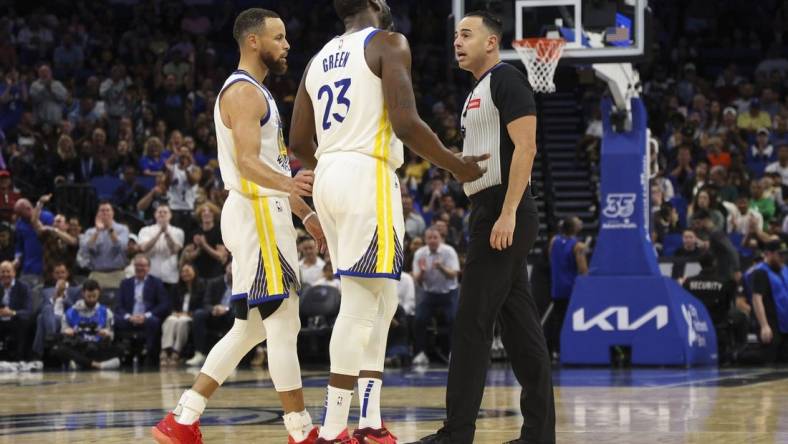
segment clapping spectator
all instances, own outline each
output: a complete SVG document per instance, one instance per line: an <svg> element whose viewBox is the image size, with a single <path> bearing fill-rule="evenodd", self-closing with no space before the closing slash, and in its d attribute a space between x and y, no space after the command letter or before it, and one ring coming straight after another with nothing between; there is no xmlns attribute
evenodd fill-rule
<svg viewBox="0 0 788 444"><path fill-rule="evenodd" d="M69 269L65 263L56 263L53 268L50 278L54 285L45 287L42 291L42 304L36 323L37 327L32 349L35 356L40 358L44 352L45 341L60 332L62 320L67 310L77 302L81 296L81 288L71 278Z"/></svg>
<svg viewBox="0 0 788 444"><path fill-rule="evenodd" d="M22 114L28 99L28 89L24 82L20 80L18 71L13 68L6 72L0 85L0 130L8 134L13 131L22 118Z"/></svg>
<svg viewBox="0 0 788 444"><path fill-rule="evenodd" d="M777 159L777 153L773 146L769 142L769 132L767 128L762 127L758 129L756 137L756 143L749 148L746 152L746 165L752 176L753 177L759 179L763 177L766 167Z"/></svg>
<svg viewBox="0 0 788 444"><path fill-rule="evenodd" d="M175 224L184 228L189 229L188 223L194 210L197 191L197 186L201 177L201 169L194 164L194 160L191 153L187 147L181 146L178 151L173 153L166 163L170 178L170 186L168 192L169 204L174 214Z"/></svg>
<svg viewBox="0 0 788 444"><path fill-rule="evenodd" d="M124 277L124 271L127 261L126 254L129 232L126 226L114 221L114 210L110 202L104 200L99 204L94 227L89 229L81 238L80 249L88 260L89 268L91 269L90 278L97 281L102 288L118 288L119 283Z"/></svg>
<svg viewBox="0 0 788 444"><path fill-rule="evenodd" d="M184 230L170 224L172 217L170 209L167 205L161 204L155 212L155 224L142 228L139 233L138 238L140 252L146 255L150 261L150 274L160 279L166 284L173 286L178 283L178 255L183 246L184 240Z"/></svg>
<svg viewBox="0 0 788 444"><path fill-rule="evenodd" d="M37 123L45 123L55 126L59 124L62 118L63 112L63 108L69 95L68 91L60 81L53 79L52 73L50 67L45 64L38 67L38 79L32 83L29 94L33 104L33 110Z"/></svg>
<svg viewBox="0 0 788 444"><path fill-rule="evenodd" d="M691 147L687 145L678 146L677 157L676 155L677 164L675 168L671 171L669 176L674 185L674 188L683 189L684 185L691 180L693 175L692 162Z"/></svg>
<svg viewBox="0 0 788 444"><path fill-rule="evenodd" d="M145 220L151 220L156 209L162 204L168 204L169 198L168 190L169 188L169 176L164 173L156 173L154 186L144 196L137 204L137 210L144 214Z"/></svg>
<svg viewBox="0 0 788 444"><path fill-rule="evenodd" d="M221 212L213 203L205 203L197 208L196 215L198 219L198 224L191 237L192 242L185 247L182 256L182 261L192 262L199 276L208 279L222 275L229 254L223 243L217 220Z"/></svg>
<svg viewBox="0 0 788 444"><path fill-rule="evenodd" d="M172 311L162 325L161 353L160 358L162 365L179 365L182 351L187 342L194 312L204 307L205 303L205 282L196 276L193 266L185 263L180 269L180 279L172 294L173 298Z"/></svg>

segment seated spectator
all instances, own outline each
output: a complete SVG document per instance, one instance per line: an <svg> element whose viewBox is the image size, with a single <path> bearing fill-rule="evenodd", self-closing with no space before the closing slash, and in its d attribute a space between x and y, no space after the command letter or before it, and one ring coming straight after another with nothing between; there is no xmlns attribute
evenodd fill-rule
<svg viewBox="0 0 788 444"><path fill-rule="evenodd" d="M28 338L32 320L32 299L29 288L23 283L15 279L16 272L12 262L0 262L0 284L3 294L0 303L0 337L5 343L5 349L9 349L9 339L15 340L15 358L20 361L27 360L29 356Z"/></svg>
<svg viewBox="0 0 788 444"><path fill-rule="evenodd" d="M741 194L735 201L736 212L729 212L728 221L729 232L737 232L746 237L751 234L757 233L764 225L763 217L758 210L750 205L750 201L747 194Z"/></svg>
<svg viewBox="0 0 788 444"><path fill-rule="evenodd" d="M676 160L678 165L670 172L669 177L676 189L683 190L686 183L688 183L692 178L694 173L692 167L691 147L688 145L682 145L678 147Z"/></svg>
<svg viewBox="0 0 788 444"><path fill-rule="evenodd" d="M773 146L769 142L769 131L765 128L759 128L757 132L756 143L747 150L745 158L746 165L753 178L760 179L763 175L767 166L777 160L777 154Z"/></svg>
<svg viewBox="0 0 788 444"><path fill-rule="evenodd" d="M709 164L704 160L697 162L693 176L685 182L682 190L682 194L688 201L698 194L698 191L708 184L709 176Z"/></svg>
<svg viewBox="0 0 788 444"><path fill-rule="evenodd" d="M192 262L198 275L206 279L222 276L224 266L228 259L229 254L223 243L219 226L217 220L221 212L217 206L208 201L197 208L196 213L198 224L191 236L191 242L184 248L181 260L187 262Z"/></svg>
<svg viewBox="0 0 788 444"><path fill-rule="evenodd" d="M711 168L709 186L714 187L720 200L724 202L733 202L736 198L739 191L729 183L728 174L726 167L720 166L715 166Z"/></svg>
<svg viewBox="0 0 788 444"><path fill-rule="evenodd" d="M91 271L89 278L97 281L103 289L118 288L120 281L125 277L124 271L127 261L125 252L128 242L129 231L126 226L114 221L114 209L109 201L103 201L99 204L94 227L87 230L80 240L80 254L84 254Z"/></svg>
<svg viewBox="0 0 788 444"><path fill-rule="evenodd" d="M178 255L183 246L184 240L184 230L170 224L172 217L169 206L162 204L157 209L155 215L156 223L142 228L138 234L139 251L146 255L150 261L151 267L150 271L151 275L161 279L166 285L173 286L178 283Z"/></svg>
<svg viewBox="0 0 788 444"><path fill-rule="evenodd" d="M140 160L140 169L145 176L155 176L159 173L165 171L165 163L172 153L168 152L163 152L163 144L159 138L155 137L151 137L146 140L144 147L143 156Z"/></svg>
<svg viewBox="0 0 788 444"><path fill-rule="evenodd" d="M662 244L666 235L668 234L680 232L679 221L679 214L675 207L669 202L664 202L658 209L655 215L652 225L652 241Z"/></svg>
<svg viewBox="0 0 788 444"><path fill-rule="evenodd" d="M313 286L317 281L323 277L323 270L326 264L324 260L318 256L317 244L315 240L311 238L304 238L299 245L300 254L302 258L299 263L301 282L302 286Z"/></svg>
<svg viewBox="0 0 788 444"><path fill-rule="evenodd" d="M696 194L694 200L688 209L687 225L691 226L695 212L696 212L700 209L704 209L708 211L714 223L715 230L722 230L725 226L725 219L721 212L715 208L717 203L712 201L712 197L708 190L703 189Z"/></svg>
<svg viewBox="0 0 788 444"><path fill-rule="evenodd" d="M54 286L45 287L42 291L42 305L36 321L36 331L32 349L35 356L40 358L44 353L45 340L60 332L61 323L66 310L75 304L81 296L81 288L72 281L69 269L65 263L58 263L53 268L51 276Z"/></svg>
<svg viewBox="0 0 788 444"><path fill-rule="evenodd" d="M185 263L180 269L180 280L174 289L173 296L172 313L167 317L162 325L161 352L160 359L161 365L179 365L181 357L181 353L188 340L193 313L205 307L205 282L196 276L193 266Z"/></svg>
<svg viewBox="0 0 788 444"><path fill-rule="evenodd" d="M699 246L699 241L694 231L687 229L682 234L682 246L674 252L674 257L685 259L689 261L698 259L701 253Z"/></svg>
<svg viewBox="0 0 788 444"><path fill-rule="evenodd" d="M788 145L788 119L779 114L778 114L773 117L773 128L771 134L771 140L774 146L779 147L784 145Z"/></svg>
<svg viewBox="0 0 788 444"><path fill-rule="evenodd" d="M149 274L150 270L150 262L146 256L139 254L133 260L135 276L122 281L120 286L116 311L117 316L116 327L117 332L137 332L142 333L145 341L145 366L153 366L160 339L160 329L162 321L169 315L171 307L170 301L161 280Z"/></svg>
<svg viewBox="0 0 788 444"><path fill-rule="evenodd" d="M115 191L112 198L115 204L122 210L135 214L138 210L137 203L145 197L148 192L141 184L137 183L137 168L132 165L125 165L122 169L122 183Z"/></svg>
<svg viewBox="0 0 788 444"><path fill-rule="evenodd" d="M737 310L733 311L737 284L731 277L720 277L716 270L716 262L714 256L706 252L699 259L701 270L697 275L687 278L683 283L683 287L701 301L707 309L715 328L720 359L720 364L730 362L734 359L733 352L736 346L746 342L747 318L745 314Z"/></svg>
<svg viewBox="0 0 788 444"><path fill-rule="evenodd" d="M560 232L551 240L548 249L551 266L551 295L553 310L550 316L550 325L546 328L547 333L548 348L555 359L560 352L560 333L564 320L577 276L588 274L588 264L586 256L586 245L577 238L582 229L582 221L577 217L566 217L559 227Z"/></svg>
<svg viewBox="0 0 788 444"><path fill-rule="evenodd" d="M710 138L706 147L707 156L707 160L712 168L712 172L714 167L730 168L732 160L729 146L724 144L720 137L714 137Z"/></svg>
<svg viewBox="0 0 788 444"><path fill-rule="evenodd" d="M759 213L763 216L764 224L766 224L776 215L776 203L773 198L765 195L763 186L760 180L752 179L750 186L750 194L751 198L750 205L753 208L757 209Z"/></svg>
<svg viewBox="0 0 788 444"><path fill-rule="evenodd" d="M80 145L79 166L78 177L74 180L78 183L88 183L92 178L104 175L106 173L101 164L96 158L96 154L91 140L85 138Z"/></svg>
<svg viewBox="0 0 788 444"><path fill-rule="evenodd" d="M336 277L333 271L333 267L330 261L326 261L322 271L322 275L319 279L314 282L313 286L320 286L322 285L331 286L341 291L340 279Z"/></svg>
<svg viewBox="0 0 788 444"><path fill-rule="evenodd" d="M412 196L407 192L402 194L403 214L405 222L405 232L412 238L422 236L426 227L424 219L418 212L414 210Z"/></svg>
<svg viewBox="0 0 788 444"><path fill-rule="evenodd" d="M232 263L228 262L223 276L217 277L207 283L205 302L204 308L196 309L193 314L192 331L196 353L186 364L195 367L202 365L209 351L208 336L208 331L217 331L222 335L232 327L235 317L232 305Z"/></svg>
<svg viewBox="0 0 788 444"><path fill-rule="evenodd" d="M62 320L61 327L62 338L52 349L52 355L66 362L71 362L72 368L91 369L117 369L120 365L121 351L113 345L113 332L114 318L112 310L98 302L101 290L97 282L89 279L82 284L82 299L76 302L73 307L69 308Z"/></svg>
<svg viewBox="0 0 788 444"><path fill-rule="evenodd" d="M424 289L424 296L416 308L416 315L414 323L414 334L415 338L414 351L415 357L413 361L414 365L425 365L430 363L426 354L427 330L427 324L437 312L441 312L450 332L453 324L455 306L458 290L459 259L454 248L444 243L440 232L435 228L431 227L425 231L426 245L415 252L413 263L413 276L416 283Z"/></svg>
<svg viewBox="0 0 788 444"><path fill-rule="evenodd" d="M764 261L755 267L749 278L755 316L759 327L758 338L763 347L763 360L768 364L788 359L788 307L788 269L784 264L781 254L782 249L782 243L778 241L768 242L764 250Z"/></svg>
<svg viewBox="0 0 788 444"><path fill-rule="evenodd" d="M15 248L12 229L8 223L4 222L0 222L0 262L7 261L13 262L15 258Z"/></svg>
<svg viewBox="0 0 788 444"><path fill-rule="evenodd" d="M170 186L168 174L163 173L156 173L154 186L137 202L136 207L139 212L144 215L144 220L153 220L155 211L160 204L167 204L169 201L169 197L168 190Z"/></svg>
<svg viewBox="0 0 788 444"><path fill-rule="evenodd" d="M761 109L761 104L759 99L755 98L750 101L749 110L738 115L737 122L738 128L751 134L760 128L771 128L772 124L769 114Z"/></svg>

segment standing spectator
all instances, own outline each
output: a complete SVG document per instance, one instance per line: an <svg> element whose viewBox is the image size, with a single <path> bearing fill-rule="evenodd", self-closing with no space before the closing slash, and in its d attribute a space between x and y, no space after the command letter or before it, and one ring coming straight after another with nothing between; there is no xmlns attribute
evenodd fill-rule
<svg viewBox="0 0 788 444"><path fill-rule="evenodd" d="M46 123L55 126L60 124L63 114L63 109L69 94L68 91L60 81L54 80L49 66L45 64L39 67L38 72L38 79L31 84L30 91L30 97L33 103L33 111L37 123L42 124Z"/></svg>
<svg viewBox="0 0 788 444"><path fill-rule="evenodd" d="M305 286L313 286L323 276L323 272L326 262L318 256L318 251L316 241L310 237L302 240L300 244L300 252L302 258L299 263L301 280L301 284Z"/></svg>
<svg viewBox="0 0 788 444"><path fill-rule="evenodd" d="M106 79L101 83L99 92L100 96L107 104L106 109L107 115L114 124L116 129L120 118L128 114L129 110L129 105L126 92L127 88L132 84L131 80L127 77L125 67L120 64L115 64L110 71L110 77Z"/></svg>
<svg viewBox="0 0 788 444"><path fill-rule="evenodd" d="M155 177L155 185L137 202L136 207L139 212L144 215L144 220L152 220L156 209L162 204L168 204L169 198L168 190L169 188L169 179L167 175L163 173L157 173Z"/></svg>
<svg viewBox="0 0 788 444"><path fill-rule="evenodd" d="M29 288L23 283L16 280L15 268L11 262L5 261L0 264L0 289L3 293L0 302L0 336L7 342L11 338L15 341L16 349L16 359L22 361L28 358L29 349L27 345L30 327L32 323L32 300Z"/></svg>
<svg viewBox="0 0 788 444"><path fill-rule="evenodd" d="M90 279L96 280L102 288L109 289L118 288L119 283L124 277L124 271L127 261L125 252L128 242L129 232L127 227L114 221L114 210L108 201L102 201L99 205L94 227L89 229L81 238L80 247L89 261Z"/></svg>
<svg viewBox="0 0 788 444"><path fill-rule="evenodd" d="M121 282L116 310L117 318L116 327L118 331L133 332L143 332L145 340L145 366L153 366L154 360L159 343L161 322L169 315L171 305L161 280L149 274L150 268L150 261L143 255L139 254L133 259L134 269L134 277L125 279Z"/></svg>
<svg viewBox="0 0 788 444"><path fill-rule="evenodd" d="M414 210L412 196L406 192L402 194L403 214L405 222L405 229L407 234L412 238L424 236L423 235L426 228L426 224L423 217L419 213Z"/></svg>
<svg viewBox="0 0 788 444"><path fill-rule="evenodd" d="M56 153L51 159L50 165L50 169L55 182L62 181L66 183L75 183L80 174L80 162L77 157L73 139L69 136L64 134L58 139Z"/></svg>
<svg viewBox="0 0 788 444"><path fill-rule="evenodd" d="M51 213L43 209L46 197L40 199L34 209L28 200L23 198L17 201L15 205L15 211L17 218L15 229L16 245L15 267L20 270L20 280L24 282L31 288L35 290L42 282L41 277L44 271L43 248L39 234L42 225L51 225L54 217ZM35 217L39 221L34 221Z"/></svg>
<svg viewBox="0 0 788 444"><path fill-rule="evenodd" d="M82 299L78 301L68 310L63 318L61 325L62 338L52 351L53 355L64 361L71 362L72 367L84 369L117 369L120 365L120 357L122 352L112 344L114 319L113 312L107 307L99 303L101 289L97 282L92 280L86 280L82 288Z"/></svg>
<svg viewBox="0 0 788 444"><path fill-rule="evenodd" d="M702 253L699 247L699 240L694 231L689 228L682 233L682 246L676 250L673 257L682 258L689 261L698 259Z"/></svg>
<svg viewBox="0 0 788 444"><path fill-rule="evenodd" d="M415 357L413 361L415 365L428 365L429 360L425 352L426 346L427 324L436 312L441 312L450 332L453 323L458 284L457 276L460 270L458 257L454 248L444 243L441 235L436 228L432 227L425 231L426 245L415 252L413 263L413 276L415 281L424 291L424 295L421 301L417 306L414 324L414 334L415 338L414 351Z"/></svg>
<svg viewBox="0 0 788 444"><path fill-rule="evenodd" d="M198 225L191 237L193 241L185 247L182 256L182 260L193 263L199 276L208 279L222 275L228 256L228 252L223 243L217 220L221 212L217 206L209 202L197 208L196 215L198 219Z"/></svg>
<svg viewBox="0 0 788 444"><path fill-rule="evenodd" d="M0 82L0 130L7 133L14 130L21 120L25 105L28 100L28 93L27 86L20 80L18 71L11 69L5 73L2 84Z"/></svg>
<svg viewBox="0 0 788 444"><path fill-rule="evenodd" d="M165 285L173 286L178 283L178 255L183 246L184 238L183 230L170 224L172 217L170 209L167 205L159 205L155 213L156 224L144 227L140 231L138 237L140 252L146 255L150 261L150 274L162 280Z"/></svg>
<svg viewBox="0 0 788 444"><path fill-rule="evenodd" d="M777 154L773 146L769 142L769 131L765 128L759 128L756 137L756 143L749 148L746 152L746 164L748 169L754 178L760 179L764 174L766 167L777 159Z"/></svg>
<svg viewBox="0 0 788 444"><path fill-rule="evenodd" d="M72 281L69 269L65 263L59 263L54 266L50 279L54 282L53 286L45 287L42 292L42 303L40 311L37 317L36 330L32 350L35 357L40 358L44 352L45 340L60 332L61 322L66 311L78 301L81 296L81 288Z"/></svg>
<svg viewBox="0 0 788 444"><path fill-rule="evenodd" d="M70 33L66 33L62 38L61 43L55 48L53 56L53 64L56 75L63 78L69 78L79 74L84 62L84 54L81 47L75 43L73 37Z"/></svg>
<svg viewBox="0 0 788 444"><path fill-rule="evenodd" d="M174 215L174 223L183 228L189 229L188 222L189 224L194 208L198 184L201 177L201 169L194 164L194 160L191 153L187 147L181 146L178 152L174 152L166 164L170 177L170 186L168 191L169 203Z"/></svg>
<svg viewBox="0 0 788 444"><path fill-rule="evenodd" d="M165 167L165 162L169 156L170 153L163 153L163 145L161 141L158 137L150 137L145 141L143 157L140 160L140 168L145 176L155 176L164 171Z"/></svg>
<svg viewBox="0 0 788 444"><path fill-rule="evenodd" d="M788 353L786 349L788 329L788 285L788 269L784 264L781 254L782 244L778 241L768 242L764 250L764 261L756 266L750 277L750 284L752 291L752 299L755 316L759 327L758 337L764 348L764 360L769 364L781 359L788 358Z"/></svg>
<svg viewBox="0 0 788 444"><path fill-rule="evenodd" d="M553 237L548 250L551 266L551 294L553 309L550 315L550 325L547 336L548 349L556 360L560 351L560 333L568 307L577 275L584 275L588 273L588 265L586 257L586 245L577 238L582 229L582 221L577 217L568 217L561 222L560 233Z"/></svg>
<svg viewBox="0 0 788 444"><path fill-rule="evenodd" d="M10 172L6 170L0 170L0 217L7 222L11 221L15 206L17 201L21 198L21 194L14 190Z"/></svg>
<svg viewBox="0 0 788 444"><path fill-rule="evenodd" d="M784 144L779 146L778 151L777 161L770 164L765 168L765 173L776 173L780 175L781 179L781 185L784 187L788 187L788 144Z"/></svg>
<svg viewBox="0 0 788 444"><path fill-rule="evenodd" d="M209 349L207 337L209 331L218 331L222 336L232 327L235 315L231 307L232 289L232 263L228 261L224 271L224 275L215 278L208 282L204 308L195 310L193 315L192 332L195 348L195 355L185 363L189 366L200 366L204 362Z"/></svg>
<svg viewBox="0 0 788 444"><path fill-rule="evenodd" d="M162 365L176 365L180 363L181 353L188 339L193 313L205 306L205 282L196 276L193 266L185 263L181 268L179 281L173 292L173 299L172 312L162 324L162 331L160 360Z"/></svg>
<svg viewBox="0 0 788 444"><path fill-rule="evenodd" d="M79 238L73 236L68 233L68 224L65 215L61 214L55 215L51 226L42 224L39 218L34 217L33 220L35 229L38 234L43 247L43 267L45 276L51 276L55 264L62 263L66 264L69 269L73 268L79 244ZM46 195L41 198L42 202L47 203L51 195ZM38 205L33 213L43 213Z"/></svg>
<svg viewBox="0 0 788 444"><path fill-rule="evenodd" d="M183 127L186 101L185 96L182 90L178 85L178 80L174 74L166 74L163 85L156 93L157 101L157 108L161 116L169 127L179 128Z"/></svg>

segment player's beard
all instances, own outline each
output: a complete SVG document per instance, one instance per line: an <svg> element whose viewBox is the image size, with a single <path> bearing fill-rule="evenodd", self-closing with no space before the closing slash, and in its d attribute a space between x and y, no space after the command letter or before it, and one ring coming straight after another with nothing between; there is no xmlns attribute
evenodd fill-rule
<svg viewBox="0 0 788 444"><path fill-rule="evenodd" d="M272 73L276 75L281 75L286 73L288 67L286 57L274 58L271 53L262 53L260 58L262 62L268 69Z"/></svg>
<svg viewBox="0 0 788 444"><path fill-rule="evenodd" d="M380 25L381 29L390 31L394 31L394 27L393 16L390 7L386 4L381 4L382 8L380 14Z"/></svg>

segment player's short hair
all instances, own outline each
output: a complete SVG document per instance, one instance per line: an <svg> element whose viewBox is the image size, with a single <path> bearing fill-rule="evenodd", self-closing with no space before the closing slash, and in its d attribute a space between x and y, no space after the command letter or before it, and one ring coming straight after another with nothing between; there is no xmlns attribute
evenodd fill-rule
<svg viewBox="0 0 788 444"><path fill-rule="evenodd" d="M238 15L234 23L233 30L233 36L240 46L245 38L251 31L263 31L265 24L265 20L269 18L281 18L276 12L261 8L251 8L243 11Z"/></svg>
<svg viewBox="0 0 788 444"><path fill-rule="evenodd" d="M339 18L343 20L348 17L352 16L366 9L368 4L368 0L334 0L334 7Z"/></svg>
<svg viewBox="0 0 788 444"><path fill-rule="evenodd" d="M502 38L503 30L503 23L501 19L496 15L488 11L484 10L475 10L477 11L472 11L465 14L464 17L480 17L485 27L493 34L497 36L499 40Z"/></svg>

